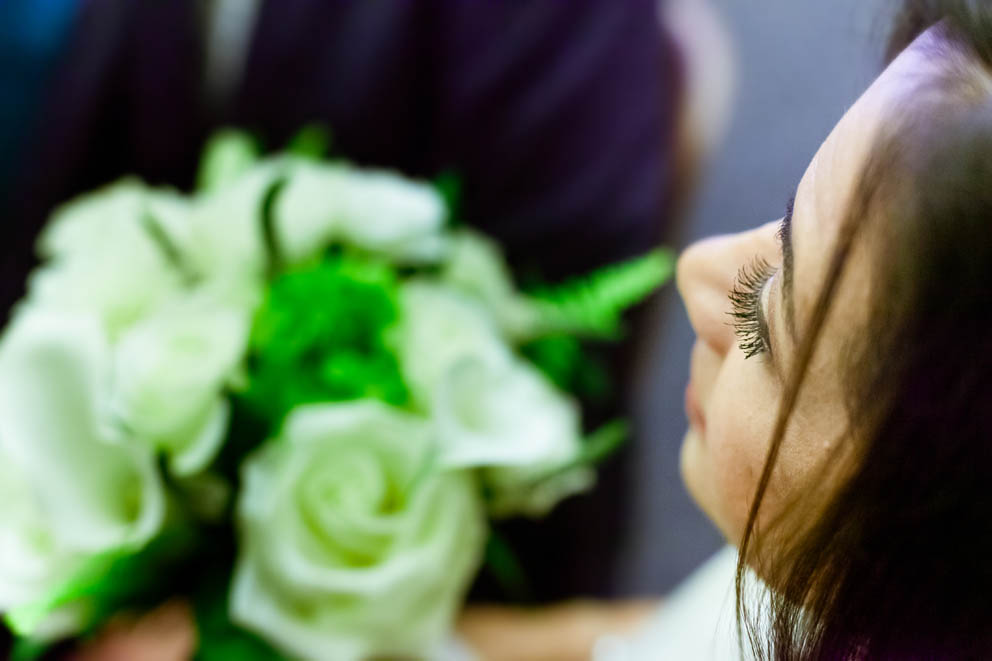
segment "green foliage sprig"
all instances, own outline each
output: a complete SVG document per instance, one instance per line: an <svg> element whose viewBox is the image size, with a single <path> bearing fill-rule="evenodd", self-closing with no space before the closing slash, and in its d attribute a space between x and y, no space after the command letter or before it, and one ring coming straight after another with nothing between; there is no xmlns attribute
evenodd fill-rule
<svg viewBox="0 0 992 661"><path fill-rule="evenodd" d="M536 334L573 333L610 339L620 336L622 313L644 299L668 279L674 270L675 256L669 249L658 248L642 256L601 268L589 274L572 279L560 285L542 288L530 293L537 311Z"/></svg>
<svg viewBox="0 0 992 661"><path fill-rule="evenodd" d="M272 283L255 321L249 348L249 385L243 396L275 426L291 408L304 403L349 400L370 397L401 405L407 401L407 392L397 361L391 335L398 318L398 283L396 271L384 262L370 258L336 253L315 263L280 275Z"/></svg>

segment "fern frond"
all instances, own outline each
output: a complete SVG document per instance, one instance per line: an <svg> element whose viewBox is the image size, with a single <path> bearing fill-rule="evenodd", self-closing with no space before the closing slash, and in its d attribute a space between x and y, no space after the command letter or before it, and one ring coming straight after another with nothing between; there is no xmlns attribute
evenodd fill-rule
<svg viewBox="0 0 992 661"><path fill-rule="evenodd" d="M608 338L619 335L621 315L624 311L642 301L670 278L674 270L675 256L673 252L663 247L639 257L602 268L557 286L533 292L531 296L534 317L531 335L536 336L559 332L571 333Z"/></svg>

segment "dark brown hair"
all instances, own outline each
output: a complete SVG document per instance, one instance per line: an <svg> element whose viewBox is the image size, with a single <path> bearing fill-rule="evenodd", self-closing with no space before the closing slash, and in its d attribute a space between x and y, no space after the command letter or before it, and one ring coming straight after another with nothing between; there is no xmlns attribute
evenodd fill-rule
<svg viewBox="0 0 992 661"><path fill-rule="evenodd" d="M893 55L928 26L938 24L932 55L941 72L918 87L912 108L889 123L876 141L852 197L827 274L798 347L742 541L736 581L738 622L747 631L741 638L760 659L953 659L992 658L992 7L980 1L907 3L895 27ZM831 498L788 543L767 544L782 518L758 530L758 513L800 389L853 246L864 239L873 241L869 322L836 358L846 386L849 427L843 437L853 459ZM756 567L770 585L766 612L745 600L746 562ZM810 506L799 500L790 507L793 515Z"/></svg>

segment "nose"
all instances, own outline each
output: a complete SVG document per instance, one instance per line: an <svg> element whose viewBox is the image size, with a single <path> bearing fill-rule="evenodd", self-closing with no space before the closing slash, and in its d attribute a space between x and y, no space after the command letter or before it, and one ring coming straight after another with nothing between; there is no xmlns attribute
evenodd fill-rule
<svg viewBox="0 0 992 661"><path fill-rule="evenodd" d="M734 333L728 313L730 309L728 294L735 284L737 275L742 266L756 257L761 257L774 265L780 262L779 251L775 237L778 221L745 232L715 236L696 242L684 250L677 263L676 274L677 286L688 314L690 322L698 337L720 355L725 355L734 345Z"/></svg>

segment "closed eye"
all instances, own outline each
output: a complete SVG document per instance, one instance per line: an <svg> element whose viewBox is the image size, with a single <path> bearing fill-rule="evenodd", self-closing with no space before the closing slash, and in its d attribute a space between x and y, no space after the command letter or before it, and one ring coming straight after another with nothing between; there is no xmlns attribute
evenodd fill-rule
<svg viewBox="0 0 992 661"><path fill-rule="evenodd" d="M732 308L730 313L739 347L747 359L763 353L771 353L771 344L769 328L761 303L763 289L775 271L763 257L756 257L742 267L737 274L735 284L729 293Z"/></svg>

